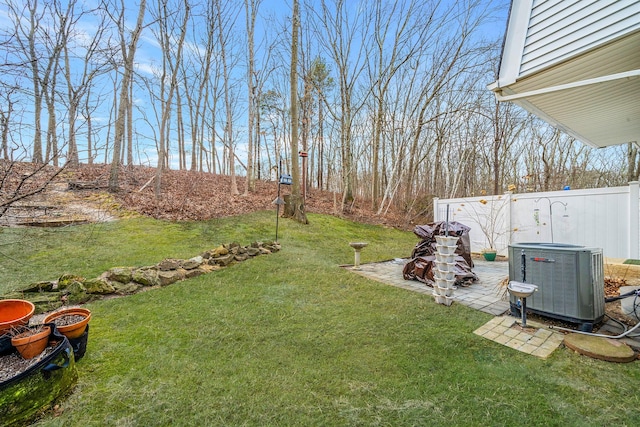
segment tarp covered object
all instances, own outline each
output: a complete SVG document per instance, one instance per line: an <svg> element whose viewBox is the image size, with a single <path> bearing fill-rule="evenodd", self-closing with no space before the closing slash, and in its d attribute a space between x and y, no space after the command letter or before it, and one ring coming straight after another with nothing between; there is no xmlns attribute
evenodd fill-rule
<svg viewBox="0 0 640 427"><path fill-rule="evenodd" d="M405 264L403 271L404 280L417 280L431 286L435 283L433 270L435 266L437 248L435 236L442 235L447 231L449 236L459 236L455 253L455 267L456 285L468 285L479 279L472 270L473 264L470 247L469 227L461 223L453 221L448 223L440 221L414 227L414 232L421 240L412 251L411 260Z"/></svg>

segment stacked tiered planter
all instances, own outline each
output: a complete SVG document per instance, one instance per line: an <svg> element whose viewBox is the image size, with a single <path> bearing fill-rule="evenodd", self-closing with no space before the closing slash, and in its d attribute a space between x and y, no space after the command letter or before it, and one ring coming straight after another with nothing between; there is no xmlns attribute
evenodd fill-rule
<svg viewBox="0 0 640 427"><path fill-rule="evenodd" d="M434 264L434 282L435 280L433 295L437 303L449 306L453 303L453 297L455 281L455 253L457 246L458 237L450 236L435 236L437 245L436 257Z"/></svg>

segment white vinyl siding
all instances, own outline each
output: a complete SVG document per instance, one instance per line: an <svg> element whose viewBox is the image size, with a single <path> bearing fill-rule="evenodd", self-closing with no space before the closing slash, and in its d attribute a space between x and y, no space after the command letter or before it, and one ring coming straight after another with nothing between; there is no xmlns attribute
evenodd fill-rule
<svg viewBox="0 0 640 427"><path fill-rule="evenodd" d="M505 37L498 80L488 87L496 93L499 102L512 101L579 140L596 148L632 142L640 143L640 38L640 0L513 0Z"/></svg>
<svg viewBox="0 0 640 427"><path fill-rule="evenodd" d="M638 17L640 10L640 0L534 0L531 12L519 73L521 77L548 67L616 39L626 34L640 30L640 21Z"/></svg>

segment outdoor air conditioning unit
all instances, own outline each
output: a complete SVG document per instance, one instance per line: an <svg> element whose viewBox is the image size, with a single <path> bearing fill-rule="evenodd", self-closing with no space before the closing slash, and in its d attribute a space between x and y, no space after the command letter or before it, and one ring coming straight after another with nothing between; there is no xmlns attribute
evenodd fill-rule
<svg viewBox="0 0 640 427"><path fill-rule="evenodd" d="M537 285L539 290L526 299L526 306L530 311L541 315L579 324L581 330L590 332L595 324L603 320L605 308L603 258L602 249L559 243L518 243L509 246L509 280L513 280ZM510 304L512 315L519 313L518 299L510 295Z"/></svg>

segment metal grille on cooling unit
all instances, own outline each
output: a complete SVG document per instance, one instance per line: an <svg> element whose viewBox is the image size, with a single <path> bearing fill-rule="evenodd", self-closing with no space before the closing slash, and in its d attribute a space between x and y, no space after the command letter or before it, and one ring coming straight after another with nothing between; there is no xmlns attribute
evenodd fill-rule
<svg viewBox="0 0 640 427"><path fill-rule="evenodd" d="M568 316L575 317L577 312L578 280L576 280L575 261L573 255L560 252L555 252L543 251L538 253L539 258L547 258L553 260L553 262L527 262L527 269L531 271L531 275L527 274L533 284L542 283L541 292L534 294L530 300L530 307L544 312L555 313L561 313Z"/></svg>
<svg viewBox="0 0 640 427"><path fill-rule="evenodd" d="M604 313L605 311L604 279L604 273L603 256L602 252L592 252L591 256L592 258L591 266L592 272L591 271L592 285L594 292L594 312L599 313Z"/></svg>
<svg viewBox="0 0 640 427"><path fill-rule="evenodd" d="M604 314L604 285L601 249L566 244L544 243L522 243L509 245L510 280L522 280L522 250L525 255L526 282L537 285L539 290L527 299L527 306L531 311L572 322L588 324L601 320ZM511 305L517 304L517 298L511 297Z"/></svg>

